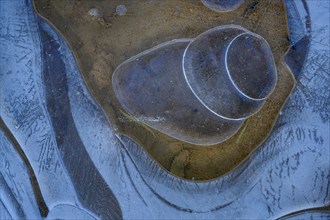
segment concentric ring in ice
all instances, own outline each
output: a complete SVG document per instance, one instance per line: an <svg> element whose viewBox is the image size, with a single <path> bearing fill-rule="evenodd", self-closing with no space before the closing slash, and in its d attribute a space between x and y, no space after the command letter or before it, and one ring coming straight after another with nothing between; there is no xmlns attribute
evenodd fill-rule
<svg viewBox="0 0 330 220"><path fill-rule="evenodd" d="M256 113L262 106L266 97L270 94L274 87L276 82L276 71L272 54L268 45L264 39L257 35L239 26L231 25L214 28L196 37L188 46L185 51L183 61L183 70L187 83L192 91L203 105L215 114L221 117L229 119L243 119Z"/></svg>
<svg viewBox="0 0 330 220"><path fill-rule="evenodd" d="M175 40L161 44L149 50L143 52L122 63L114 72L112 80L114 91L124 110L141 122L159 131L177 139L190 143L202 145L210 145L222 142L236 133L246 118L257 112L265 101L266 97L271 93L276 81L276 71L270 48L264 39L239 26L229 25L212 29L198 36L194 39L185 39Z"/></svg>

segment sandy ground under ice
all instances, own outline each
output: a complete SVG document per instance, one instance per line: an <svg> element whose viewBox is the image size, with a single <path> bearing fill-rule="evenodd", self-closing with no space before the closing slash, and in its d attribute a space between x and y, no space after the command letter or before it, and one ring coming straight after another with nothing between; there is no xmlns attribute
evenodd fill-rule
<svg viewBox="0 0 330 220"><path fill-rule="evenodd" d="M101 105L112 124L122 133L126 134L140 144L162 166L179 177L197 180L207 180L223 175L231 170L248 157L250 153L264 141L270 133L280 111L291 91L295 82L292 75L283 62L283 57L289 46L284 4L281 0L270 1L266 0L248 0L238 9L232 12L224 13L215 12L206 7L198 0L97 0L55 0L36 0L35 5L38 12L47 19L61 32L71 45L86 83L94 97ZM209 147L196 146L178 141L140 124L124 115L112 89L111 79L114 69L125 60L145 50L167 41L178 38L192 38L209 29L226 24L235 24L240 25L264 37L269 43L274 54L278 72L278 80L276 88L263 107L257 114L248 119L234 136L225 142ZM88 10L93 7L98 8L102 14L102 19L95 19L88 15ZM124 17L115 14L116 5L124 4L127 8L127 13Z"/></svg>

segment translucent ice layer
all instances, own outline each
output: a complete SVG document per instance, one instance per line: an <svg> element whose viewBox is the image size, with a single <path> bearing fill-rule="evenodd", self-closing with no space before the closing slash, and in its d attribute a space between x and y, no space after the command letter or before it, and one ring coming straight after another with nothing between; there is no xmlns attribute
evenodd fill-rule
<svg viewBox="0 0 330 220"><path fill-rule="evenodd" d="M227 120L217 116L202 105L188 87L185 81L182 70L182 58L184 50L191 41L190 39L182 39L168 42L146 51L128 60L119 66L115 71L113 77L113 85L115 93L124 108L127 112L135 117L141 122L146 124L153 128L173 137L190 143L211 145L223 141L235 133L239 128L244 120Z"/></svg>
<svg viewBox="0 0 330 220"><path fill-rule="evenodd" d="M223 12L232 11L236 9L241 6L244 2L244 0L202 0L202 3L209 8L213 10Z"/></svg>
<svg viewBox="0 0 330 220"><path fill-rule="evenodd" d="M217 144L227 139L237 132L246 117L250 116L258 111L274 87L276 80L276 71L271 51L265 40L258 36L239 26L230 25L214 28L200 35L193 40L187 39L176 40L162 44L133 57L122 64L115 71L113 77L113 86L115 93L125 110L139 121L157 130L170 136L189 143L204 145Z"/></svg>

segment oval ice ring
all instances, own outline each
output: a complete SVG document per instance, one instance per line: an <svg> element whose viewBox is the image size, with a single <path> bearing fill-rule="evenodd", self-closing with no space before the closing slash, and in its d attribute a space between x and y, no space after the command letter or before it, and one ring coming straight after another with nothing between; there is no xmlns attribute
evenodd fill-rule
<svg viewBox="0 0 330 220"><path fill-rule="evenodd" d="M202 104L212 112L220 117L228 119L244 119L256 113L262 106L266 98L270 95L276 84L277 76L274 60L271 50L268 44L262 37L251 32L239 26L223 26L212 29L196 37L188 46L185 51L183 61L183 72L188 85L191 90Z"/></svg>
<svg viewBox="0 0 330 220"><path fill-rule="evenodd" d="M246 41L242 38L238 37L250 32L238 26L223 26L204 33L193 40L189 39L175 40L161 44L149 50L143 52L129 59L117 67L113 74L112 81L114 92L125 111L141 122L165 134L185 142L201 145L213 145L224 141L236 133L243 123L245 118L258 110L265 99L248 98L248 95L260 95L264 98L264 93L271 92L272 83L267 84L267 89L259 86L256 92L249 93L255 79L248 83L241 82L236 75L241 73L231 65L226 66L233 72L231 79L226 71L225 59L230 63L236 57L241 57L235 53L237 47L242 47L241 43ZM244 76L251 76L252 72L247 72ZM224 114L232 111L234 115ZM225 111L220 111L222 105ZM244 64L243 59L239 64ZM218 101L219 105L215 105Z"/></svg>

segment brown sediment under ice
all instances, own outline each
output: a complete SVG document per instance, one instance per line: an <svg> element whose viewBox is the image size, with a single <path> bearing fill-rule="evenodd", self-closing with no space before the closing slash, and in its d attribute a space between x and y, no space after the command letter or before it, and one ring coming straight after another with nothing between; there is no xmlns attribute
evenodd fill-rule
<svg viewBox="0 0 330 220"><path fill-rule="evenodd" d="M116 127L118 132L129 136L138 143L163 167L179 177L197 180L207 180L223 175L233 169L240 163L268 137L280 111L294 87L295 80L283 60L283 56L288 49L289 42L284 4L283 1L260 1L246 0L242 6L231 12L221 13L210 10L199 1L170 0L166 1L139 1L101 0L97 1L89 0L80 1L76 0L69 1L65 0L50 1L46 0L39 0L34 2L37 11L57 28L69 42L77 59L78 65L86 83L93 96L101 105L112 124ZM258 113L247 119L240 129L233 137L222 143L207 147L202 147L182 142L161 133L141 123L130 116L123 110L113 91L111 80L113 72L122 62L139 53L169 40L181 38L193 38L211 28L229 24L235 24L246 28L265 38L271 47L274 57L278 74L278 80L275 89L262 108ZM123 4L128 8L125 16L116 15L116 6ZM92 7L99 10L102 17L95 19L87 13Z"/></svg>

